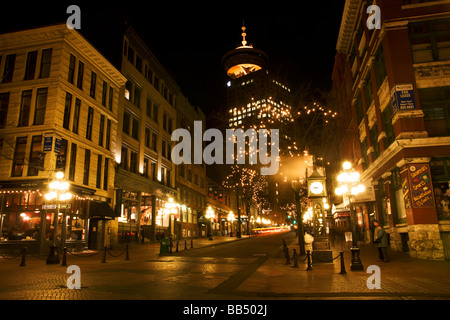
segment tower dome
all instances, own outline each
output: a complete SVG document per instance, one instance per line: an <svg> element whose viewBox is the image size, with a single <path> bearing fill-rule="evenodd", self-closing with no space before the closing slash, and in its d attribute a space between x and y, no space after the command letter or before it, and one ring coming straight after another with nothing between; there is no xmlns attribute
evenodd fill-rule
<svg viewBox="0 0 450 320"><path fill-rule="evenodd" d="M237 47L237 48L228 52L223 56L222 61L222 65L230 78L236 79L251 73L262 69L266 69L268 65L268 57L266 53L260 50L256 49L251 45L247 45L246 36L247 34L245 32L246 28L244 25L242 28L243 33L242 34L243 38L242 42L242 46Z"/></svg>

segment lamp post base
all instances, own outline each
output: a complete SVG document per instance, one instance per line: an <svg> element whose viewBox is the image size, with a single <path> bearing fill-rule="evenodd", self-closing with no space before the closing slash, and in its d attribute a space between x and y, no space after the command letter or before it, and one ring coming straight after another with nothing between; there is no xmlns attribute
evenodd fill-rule
<svg viewBox="0 0 450 320"><path fill-rule="evenodd" d="M362 271L364 270L360 257L360 249L356 247L352 247L354 248L351 248L352 257L350 269L352 270L350 271Z"/></svg>

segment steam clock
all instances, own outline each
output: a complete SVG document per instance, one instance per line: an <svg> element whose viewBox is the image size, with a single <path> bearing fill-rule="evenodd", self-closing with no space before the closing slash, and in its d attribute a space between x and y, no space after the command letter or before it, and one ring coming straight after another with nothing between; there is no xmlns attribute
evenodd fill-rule
<svg viewBox="0 0 450 320"><path fill-rule="evenodd" d="M332 260L332 254L326 231L326 212L324 207L327 194L326 187L326 177L322 175L315 169L314 169L312 174L308 178L307 182L308 190L308 198L312 208L313 214L313 236L314 238L312 255L313 263L328 262Z"/></svg>

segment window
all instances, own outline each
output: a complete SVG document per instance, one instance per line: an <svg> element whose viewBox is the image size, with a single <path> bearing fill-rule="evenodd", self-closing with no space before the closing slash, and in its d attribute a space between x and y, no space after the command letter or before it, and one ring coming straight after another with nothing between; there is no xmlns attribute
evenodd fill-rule
<svg viewBox="0 0 450 320"><path fill-rule="evenodd" d="M47 100L48 88L41 88L37 90L36 104L35 108L34 121L34 125L42 125L44 122L45 118L46 106Z"/></svg>
<svg viewBox="0 0 450 320"><path fill-rule="evenodd" d="M126 147L122 147L121 152L121 162L120 167L123 169L128 170L128 149Z"/></svg>
<svg viewBox="0 0 450 320"><path fill-rule="evenodd" d="M146 115L149 117L151 117L152 114L151 113L152 102L149 97L148 99L147 97L146 111Z"/></svg>
<svg viewBox="0 0 450 320"><path fill-rule="evenodd" d="M13 77L14 70L15 66L16 54L6 55L5 65L4 70L2 83L8 83L12 81Z"/></svg>
<svg viewBox="0 0 450 320"><path fill-rule="evenodd" d="M133 49L129 46L128 48L128 52L127 57L128 57L128 61L134 65L134 56L135 54Z"/></svg>
<svg viewBox="0 0 450 320"><path fill-rule="evenodd" d="M388 104L385 109L382 113L382 118L384 131L386 134L386 139L387 145L386 143L386 148L391 145L394 141L395 139L395 135L392 123L392 116L393 118L392 112L392 108L391 104Z"/></svg>
<svg viewBox="0 0 450 320"><path fill-rule="evenodd" d="M103 146L104 130L105 121L105 117L106 116L102 115L100 117L99 135L99 142L98 142L100 146Z"/></svg>
<svg viewBox="0 0 450 320"><path fill-rule="evenodd" d="M93 119L94 115L94 109L91 107L89 107L88 111L88 115L86 131L86 139L91 140L92 136Z"/></svg>
<svg viewBox="0 0 450 320"><path fill-rule="evenodd" d="M105 158L104 173L103 190L107 190L108 188L108 183L109 167L109 159L107 158Z"/></svg>
<svg viewBox="0 0 450 320"><path fill-rule="evenodd" d="M96 81L97 77L96 73L92 71L91 73L91 77L90 92L90 96L95 99L96 91Z"/></svg>
<svg viewBox="0 0 450 320"><path fill-rule="evenodd" d="M29 158L28 170L27 175L30 176L37 176L39 171L39 170L43 170L44 160L45 154L42 150L42 135L37 135L39 136L33 136L32 139L31 148Z"/></svg>
<svg viewBox="0 0 450 320"><path fill-rule="evenodd" d="M71 151L69 169L69 179L70 181L74 181L75 177L76 162L77 152L77 145L74 143L72 143L71 147Z"/></svg>
<svg viewBox="0 0 450 320"><path fill-rule="evenodd" d="M151 164L151 179L154 181L156 181L157 174L156 173L156 162L152 161Z"/></svg>
<svg viewBox="0 0 450 320"><path fill-rule="evenodd" d="M47 49L42 51L41 63L40 72L39 78L48 78L50 75L50 71L52 55L52 49Z"/></svg>
<svg viewBox="0 0 450 320"><path fill-rule="evenodd" d="M0 93L0 129L5 128L6 126L7 115L8 113L9 101L10 93L8 92L6 93Z"/></svg>
<svg viewBox="0 0 450 320"><path fill-rule="evenodd" d="M139 138L139 121L135 118L133 116L132 123L132 130L131 135L134 139L138 140Z"/></svg>
<svg viewBox="0 0 450 320"><path fill-rule="evenodd" d="M114 90L111 86L109 89L109 101L108 106L110 111L111 110L112 112L113 107L114 91Z"/></svg>
<svg viewBox="0 0 450 320"><path fill-rule="evenodd" d="M152 133L152 140L151 142L152 146L151 144L151 149L156 152L157 150L157 134L153 132Z"/></svg>
<svg viewBox="0 0 450 320"><path fill-rule="evenodd" d="M148 148L150 148L151 135L150 130L149 128L145 128L145 146Z"/></svg>
<svg viewBox="0 0 450 320"><path fill-rule="evenodd" d="M132 84L133 83L129 80L128 80L125 85L125 97L127 100L131 100Z"/></svg>
<svg viewBox="0 0 450 320"><path fill-rule="evenodd" d="M61 148L60 152L56 157L56 162L55 169L58 170L59 170L64 172L66 168L67 150L68 141L65 139L61 139Z"/></svg>
<svg viewBox="0 0 450 320"><path fill-rule="evenodd" d="M125 112L124 113L123 128L123 132L129 135L130 135L130 117L131 117L129 113Z"/></svg>
<svg viewBox="0 0 450 320"><path fill-rule="evenodd" d="M135 66L137 70L141 73L142 73L142 60L140 56L138 55L136 55L136 64Z"/></svg>
<svg viewBox="0 0 450 320"><path fill-rule="evenodd" d="M379 89L387 75L385 63L384 53L382 45L380 43L380 46L376 55L375 60L375 69L377 84L377 88Z"/></svg>
<svg viewBox="0 0 450 320"><path fill-rule="evenodd" d="M101 188L102 169L102 156L100 155L98 155L97 163L97 167L96 184L96 188Z"/></svg>
<svg viewBox="0 0 450 320"><path fill-rule="evenodd" d="M157 124L158 122L158 112L159 106L155 104L153 104L153 122L154 120Z"/></svg>
<svg viewBox="0 0 450 320"><path fill-rule="evenodd" d="M106 81L103 82L102 99L102 105L106 107L107 97L108 90L108 86L106 82Z"/></svg>
<svg viewBox="0 0 450 320"><path fill-rule="evenodd" d="M140 108L141 89L140 87L134 84L134 91L133 102L136 107Z"/></svg>
<svg viewBox="0 0 450 320"><path fill-rule="evenodd" d="M35 76L35 72L37 63L37 59L38 51L28 52L27 59L25 73L24 80L33 80Z"/></svg>
<svg viewBox="0 0 450 320"><path fill-rule="evenodd" d="M31 105L32 90L27 90L22 92L21 107L20 106L19 122L18 126L20 127L27 126L29 125L29 121Z"/></svg>
<svg viewBox="0 0 450 320"><path fill-rule="evenodd" d="M66 95L64 112L63 123L63 128L68 129L69 131L70 118L71 108L72 98L72 94L71 94L67 92Z"/></svg>
<svg viewBox="0 0 450 320"><path fill-rule="evenodd" d="M144 158L143 175L144 177L148 178L149 176L149 164L150 160L148 158Z"/></svg>
<svg viewBox="0 0 450 320"><path fill-rule="evenodd" d="M109 119L108 118L107 123L106 135L105 148L108 150L110 150L110 143L111 127L111 120Z"/></svg>
<svg viewBox="0 0 450 320"><path fill-rule="evenodd" d="M412 53L414 63L420 63L436 61L450 60L450 19L445 19L443 20L438 20L423 22L411 23L409 27L409 34Z"/></svg>
<svg viewBox="0 0 450 320"><path fill-rule="evenodd" d="M433 88L419 89L419 97L421 106L424 113L424 121L426 130L431 137L436 136L445 136L450 134L450 87L437 87Z"/></svg>
<svg viewBox="0 0 450 320"><path fill-rule="evenodd" d="M76 98L75 103L74 115L73 122L72 131L77 134L78 134L79 118L80 115L81 101L80 99Z"/></svg>
<svg viewBox="0 0 450 320"><path fill-rule="evenodd" d="M130 172L137 173L138 161L138 156L136 152L132 151L130 153Z"/></svg>
<svg viewBox="0 0 450 320"><path fill-rule="evenodd" d="M68 78L68 82L72 84L74 83L75 72L75 68L76 60L75 56L71 54L70 57L69 65Z"/></svg>
<svg viewBox="0 0 450 320"><path fill-rule="evenodd" d="M85 149L85 158L84 165L83 180L83 184L85 185L89 185L90 161L91 151L87 149Z"/></svg>
<svg viewBox="0 0 450 320"><path fill-rule="evenodd" d="M84 63L80 61L79 62L78 70L77 81L77 87L81 90L83 90L83 86L84 70Z"/></svg>
<svg viewBox="0 0 450 320"><path fill-rule="evenodd" d="M362 103L361 92L359 92L357 96L356 106L357 116L357 124L359 125L363 119L364 117L364 112Z"/></svg>
<svg viewBox="0 0 450 320"><path fill-rule="evenodd" d="M16 144L14 154L12 169L11 176L14 177L21 177L23 173L24 164L25 160L25 156L27 140L27 137L18 137L16 140Z"/></svg>

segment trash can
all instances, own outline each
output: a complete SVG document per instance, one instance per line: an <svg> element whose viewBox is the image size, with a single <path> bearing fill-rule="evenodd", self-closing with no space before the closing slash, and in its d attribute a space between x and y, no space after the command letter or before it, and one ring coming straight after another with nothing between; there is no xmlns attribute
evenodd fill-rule
<svg viewBox="0 0 450 320"><path fill-rule="evenodd" d="M162 238L161 241L161 253L168 253L168 245L169 239L167 238Z"/></svg>

